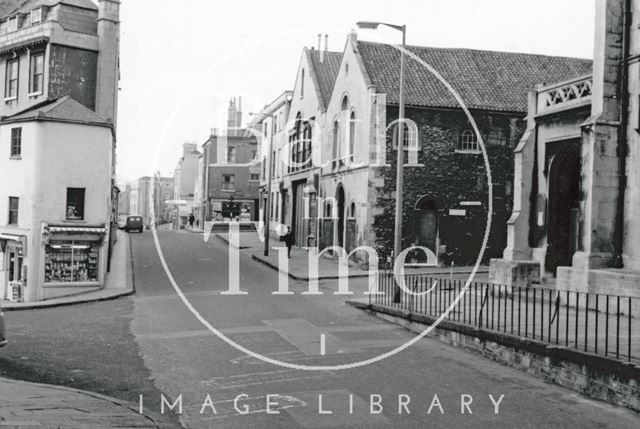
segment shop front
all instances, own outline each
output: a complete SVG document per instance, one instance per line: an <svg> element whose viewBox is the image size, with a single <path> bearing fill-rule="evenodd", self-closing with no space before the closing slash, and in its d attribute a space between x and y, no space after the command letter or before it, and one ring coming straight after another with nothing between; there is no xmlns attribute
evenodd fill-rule
<svg viewBox="0 0 640 429"><path fill-rule="evenodd" d="M25 261L26 245L26 237L18 235L0 233L0 253L1 257L0 276L2 288L1 298L11 301L20 302L24 300L24 290L26 286L26 265Z"/></svg>
<svg viewBox="0 0 640 429"><path fill-rule="evenodd" d="M57 288L76 288L99 287L103 285L105 266L107 255L107 229L101 226L96 227L46 226L44 233L44 282L45 296L52 296L51 290Z"/></svg>

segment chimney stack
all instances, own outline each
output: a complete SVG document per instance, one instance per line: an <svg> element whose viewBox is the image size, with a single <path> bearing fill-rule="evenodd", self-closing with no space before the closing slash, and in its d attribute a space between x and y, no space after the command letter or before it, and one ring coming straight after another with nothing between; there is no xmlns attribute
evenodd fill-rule
<svg viewBox="0 0 640 429"><path fill-rule="evenodd" d="M317 36L318 39L317 48L320 53L321 50L321 39L322 35L319 33Z"/></svg>
<svg viewBox="0 0 640 429"><path fill-rule="evenodd" d="M325 34L325 51L328 51L328 34Z"/></svg>
<svg viewBox="0 0 640 429"><path fill-rule="evenodd" d="M97 114L108 120L116 127L119 75L119 41L120 37L119 16L120 0L99 0L97 24L98 42L98 53L97 76L95 110Z"/></svg>

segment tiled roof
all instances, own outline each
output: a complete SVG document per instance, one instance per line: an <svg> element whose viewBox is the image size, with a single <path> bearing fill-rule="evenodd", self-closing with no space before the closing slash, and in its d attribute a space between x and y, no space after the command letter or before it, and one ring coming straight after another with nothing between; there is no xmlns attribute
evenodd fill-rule
<svg viewBox="0 0 640 429"><path fill-rule="evenodd" d="M60 3L87 9L98 10L98 8L94 2L90 0L0 0L0 17L4 17L17 12L25 13L41 6L53 6Z"/></svg>
<svg viewBox="0 0 640 429"><path fill-rule="evenodd" d="M68 96L45 101L16 114L3 118L0 123L11 122L19 122L32 120L68 122L104 126L111 126L109 122L88 108Z"/></svg>
<svg viewBox="0 0 640 429"><path fill-rule="evenodd" d="M22 4L27 2L24 0L0 0L0 18L3 18L7 16L15 10Z"/></svg>
<svg viewBox="0 0 640 429"><path fill-rule="evenodd" d="M469 109L515 112L527 112L527 93L539 84L548 84L567 80L592 73L592 61L583 59L503 52L462 49L436 48L407 46L407 49L432 67L443 76L460 95ZM358 41L358 48L369 77L379 93L386 93L387 104L399 104L399 75L400 51L389 45ZM426 68L413 58L407 55L406 67L405 104L412 106L458 108L459 104L442 83Z"/></svg>
<svg viewBox="0 0 640 429"><path fill-rule="evenodd" d="M311 66L316 77L319 92L325 107L328 105L336 78L337 74L339 70L342 58L342 52L337 52L325 51L321 53L320 51L313 49L308 49L309 59Z"/></svg>

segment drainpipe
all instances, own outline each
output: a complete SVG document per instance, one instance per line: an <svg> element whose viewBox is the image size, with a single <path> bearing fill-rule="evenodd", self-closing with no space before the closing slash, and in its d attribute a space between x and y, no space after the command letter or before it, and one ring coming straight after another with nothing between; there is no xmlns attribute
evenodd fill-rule
<svg viewBox="0 0 640 429"><path fill-rule="evenodd" d="M628 150L627 137L629 101L628 86L629 79L628 66L630 51L631 2L631 0L624 0L623 21L623 35L622 44L623 58L621 64L621 72L618 89L620 104L620 126L617 145L618 165L619 191L615 223L614 242L614 268L623 268L624 218L625 196L627 183L626 170L626 161Z"/></svg>

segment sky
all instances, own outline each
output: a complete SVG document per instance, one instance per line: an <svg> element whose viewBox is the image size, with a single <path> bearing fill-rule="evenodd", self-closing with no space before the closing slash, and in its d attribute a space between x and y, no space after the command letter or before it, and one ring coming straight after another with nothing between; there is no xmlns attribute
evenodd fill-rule
<svg viewBox="0 0 640 429"><path fill-rule="evenodd" d="M117 177L122 182L159 172L164 175L171 175L182 153L182 144L187 141L203 144L213 128L224 128L229 97L241 96L244 122L283 92L292 88L303 48L317 46L317 34L329 34L328 45L330 51L342 51L349 31L355 28L355 22L368 20L407 25L407 43L413 45L481 49L588 58L592 58L595 0L376 0L361 1L327 0L320 2L285 0L256 1L167 0L121 0L121 73L117 136ZM358 39L396 44L400 42L400 33L381 27L377 30L358 30Z"/></svg>

